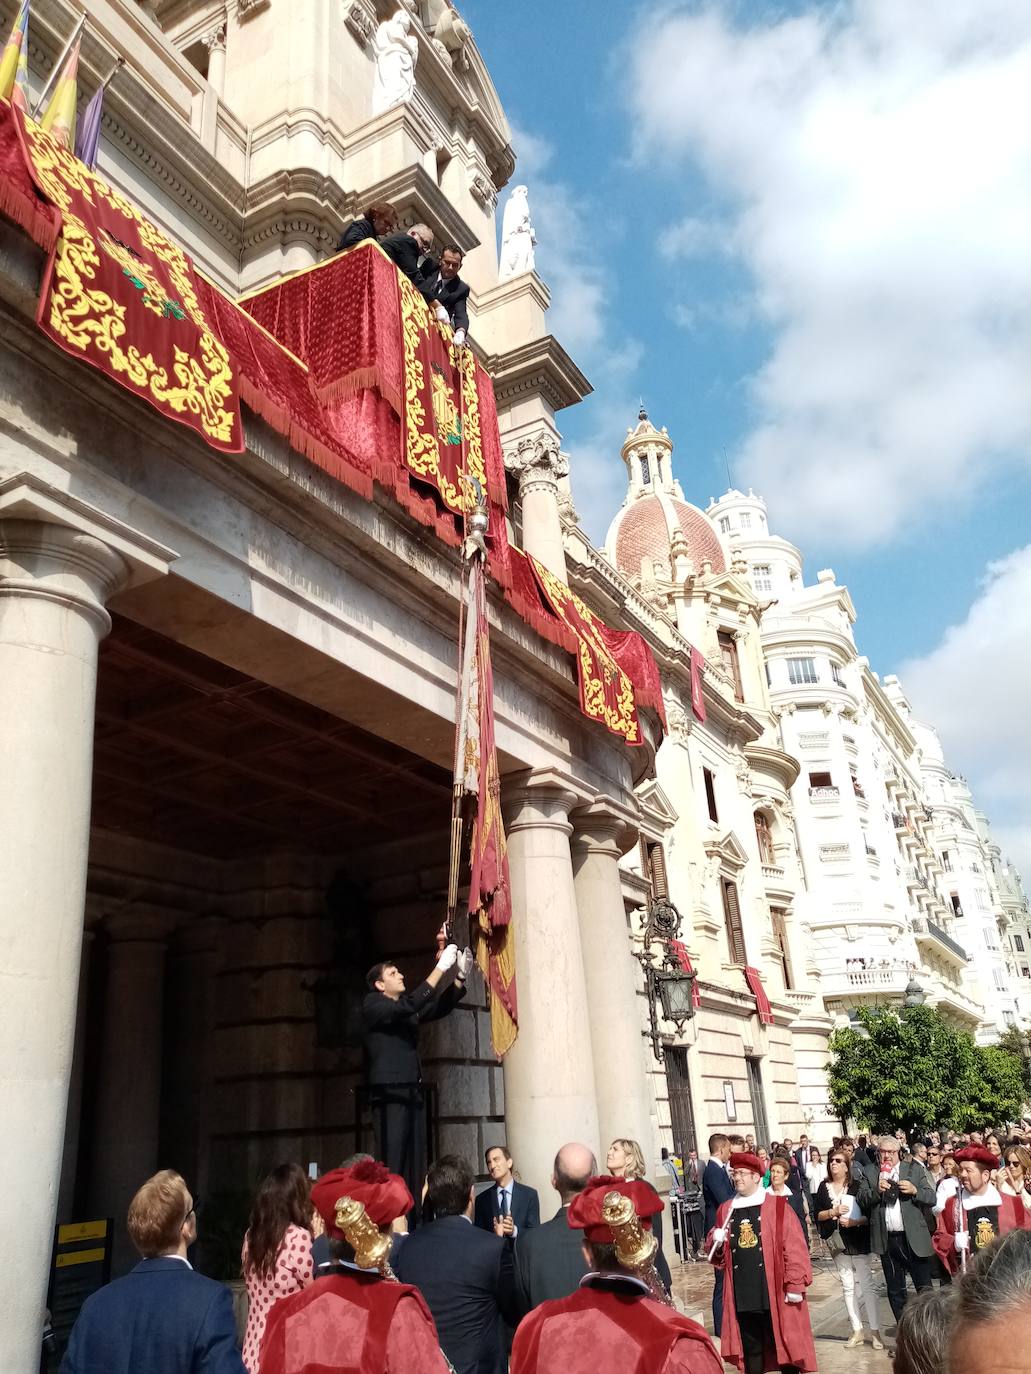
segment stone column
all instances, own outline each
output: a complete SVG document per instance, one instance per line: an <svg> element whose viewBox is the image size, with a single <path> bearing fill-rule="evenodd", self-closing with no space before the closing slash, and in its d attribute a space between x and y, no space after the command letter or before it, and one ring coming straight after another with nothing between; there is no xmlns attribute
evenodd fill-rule
<svg viewBox="0 0 1031 1374"><path fill-rule="evenodd" d="M209 85L220 98L225 93L227 25L224 19L204 37L203 41L209 52L208 71L207 79Z"/></svg>
<svg viewBox="0 0 1031 1374"><path fill-rule="evenodd" d="M0 907L4 930L0 946L0 1123L0 1175L16 1197L19 1222L18 1263L0 1271L0 1316L5 1366L18 1374L38 1369L41 1323L61 1167L67 1096L73 1055L89 829L94 707L98 644L111 625L103 602L130 575L135 534L64 493L51 492L37 479L21 473L0 483Z"/></svg>
<svg viewBox="0 0 1031 1374"><path fill-rule="evenodd" d="M595 1085L602 1152L615 1137L628 1137L640 1142L651 1174L654 1166L655 1142L643 1046L642 1005L636 991L643 975L632 954L617 862L634 834L625 816L601 799L574 812L572 849L574 881L594 1059Z"/></svg>
<svg viewBox="0 0 1031 1374"><path fill-rule="evenodd" d="M61 1175L58 1194L57 1217L58 1225L77 1219L73 1215L78 1179L78 1158L80 1141L84 1062L88 1012L88 990L92 950L95 940L95 930L91 929L88 922L83 933L77 996L77 1004L73 1054L68 1092Z"/></svg>
<svg viewBox="0 0 1031 1374"><path fill-rule="evenodd" d="M109 938L104 996L104 1015L94 1134L91 1206L97 1215L114 1217L114 1272L124 1271L132 1257L125 1226L128 1204L138 1188L157 1168L160 1118L163 998L166 941L174 922L165 914L144 908L129 910L107 918L103 926Z"/></svg>
<svg viewBox="0 0 1031 1374"><path fill-rule="evenodd" d="M598 1149L598 1125L590 1026L569 841L569 809L578 799L556 773L546 772L524 775L506 786L503 795L515 927L519 1036L504 1062L506 1135L523 1180L538 1190L547 1207L554 1154L560 1145L575 1140Z"/></svg>
<svg viewBox="0 0 1031 1374"><path fill-rule="evenodd" d="M550 430L545 430L534 436L524 436L504 454L506 470L518 474L522 514L523 548L564 582L568 581L564 552L559 502L559 479L567 477L569 470L568 459L560 452L557 436Z"/></svg>

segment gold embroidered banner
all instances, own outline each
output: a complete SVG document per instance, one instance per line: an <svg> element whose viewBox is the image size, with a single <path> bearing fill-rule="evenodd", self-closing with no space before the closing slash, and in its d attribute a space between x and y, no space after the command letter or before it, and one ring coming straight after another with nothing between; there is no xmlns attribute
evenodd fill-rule
<svg viewBox="0 0 1031 1374"><path fill-rule="evenodd" d="M134 205L112 189L30 119L14 114L27 165L44 197L61 212L61 228L41 286L38 323L60 348L86 361L168 417L194 428L209 445L230 453L244 450L237 384L226 347L212 331L199 305L193 267L184 251L144 217Z"/></svg>
<svg viewBox="0 0 1031 1374"><path fill-rule="evenodd" d="M467 515L477 500L474 479L484 493L487 489L475 360L470 349L454 347L450 328L437 324L424 298L407 277L400 276L404 399L402 418L404 464L414 476L435 486L446 509L457 515Z"/></svg>
<svg viewBox="0 0 1031 1374"><path fill-rule="evenodd" d="M548 604L562 623L575 635L581 708L585 716L604 725L630 745L639 745L643 742L633 682L614 657L602 632L612 634L576 594L532 555L528 555L537 582Z"/></svg>

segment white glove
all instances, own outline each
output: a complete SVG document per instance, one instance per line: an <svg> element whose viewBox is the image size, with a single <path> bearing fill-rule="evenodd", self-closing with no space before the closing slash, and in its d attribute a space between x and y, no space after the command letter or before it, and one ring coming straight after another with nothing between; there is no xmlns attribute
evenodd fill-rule
<svg viewBox="0 0 1031 1374"><path fill-rule="evenodd" d="M792 1293L788 1293L784 1295L786 1304L800 1304L803 1300L803 1296L800 1294Z"/></svg>
<svg viewBox="0 0 1031 1374"><path fill-rule="evenodd" d="M713 1245L717 1246L721 1245L726 1241L727 1235L727 1228L723 1227L713 1229L712 1236Z"/></svg>
<svg viewBox="0 0 1031 1374"><path fill-rule="evenodd" d="M471 948L467 947L457 955L457 975L464 980L466 979L473 963L473 956Z"/></svg>
<svg viewBox="0 0 1031 1374"><path fill-rule="evenodd" d="M454 343L456 347L460 347L464 346L466 338L466 334L464 329L458 328L454 334Z"/></svg>
<svg viewBox="0 0 1031 1374"><path fill-rule="evenodd" d="M434 311L437 321L443 324L450 324L450 315L446 308L441 303L437 302L434 305Z"/></svg>
<svg viewBox="0 0 1031 1374"><path fill-rule="evenodd" d="M436 965L437 969L442 972L448 971L455 965L458 958L458 950L456 944L452 943L447 945L438 958Z"/></svg>
<svg viewBox="0 0 1031 1374"><path fill-rule="evenodd" d="M955 1233L955 1249L960 1252L969 1250L970 1240L969 1233L965 1231Z"/></svg>

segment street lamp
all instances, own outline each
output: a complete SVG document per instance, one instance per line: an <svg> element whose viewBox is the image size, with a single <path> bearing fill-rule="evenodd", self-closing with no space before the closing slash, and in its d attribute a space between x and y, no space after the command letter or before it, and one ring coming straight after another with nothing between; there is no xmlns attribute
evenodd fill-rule
<svg viewBox="0 0 1031 1374"><path fill-rule="evenodd" d="M904 999L904 1006L907 1008L912 1008L920 1006L924 1004L926 1000L926 993L914 977L909 982L905 990Z"/></svg>
<svg viewBox="0 0 1031 1374"><path fill-rule="evenodd" d="M682 1033L685 1022L694 1016L693 987L696 974L683 970L671 944L679 937L681 917L675 906L667 898L658 898L650 904L642 934L643 948L633 954L641 964L645 974L645 984L649 1010L650 1034L654 1056L661 1063L664 1057L662 1033L659 1022L658 1006L660 1003L663 1019L674 1022L678 1034ZM657 958L651 947L656 940L665 948L661 961Z"/></svg>

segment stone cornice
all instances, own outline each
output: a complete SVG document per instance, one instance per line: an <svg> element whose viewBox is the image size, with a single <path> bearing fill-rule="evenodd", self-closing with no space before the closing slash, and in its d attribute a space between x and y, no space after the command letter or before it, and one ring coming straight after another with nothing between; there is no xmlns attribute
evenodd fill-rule
<svg viewBox="0 0 1031 1374"><path fill-rule="evenodd" d="M489 355L484 363L494 382L499 410L526 393L542 392L554 410L560 410L580 401L593 392L593 387L553 335L548 335L502 353Z"/></svg>

